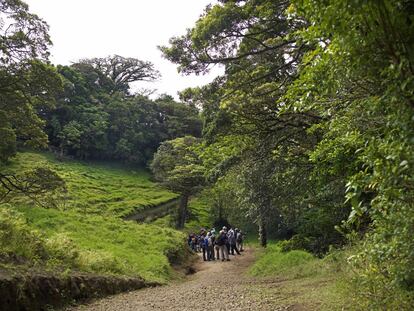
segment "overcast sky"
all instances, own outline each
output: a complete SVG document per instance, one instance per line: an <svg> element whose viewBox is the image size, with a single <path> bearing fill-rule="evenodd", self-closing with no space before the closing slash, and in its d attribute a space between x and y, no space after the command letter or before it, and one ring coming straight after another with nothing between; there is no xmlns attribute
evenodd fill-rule
<svg viewBox="0 0 414 311"><path fill-rule="evenodd" d="M162 58L157 46L167 44L170 37L184 34L186 29L192 27L210 0L84 0L24 0L28 3L31 12L37 14L50 25L50 33L53 43L51 51L51 61L55 64L69 64L82 58L103 57L115 54L153 62L162 75L160 81L152 83L145 83L142 87L156 89L158 94L165 93L175 96L178 91L190 86L202 85L210 82L219 71L218 69L208 76L183 76L177 73L176 66Z"/></svg>

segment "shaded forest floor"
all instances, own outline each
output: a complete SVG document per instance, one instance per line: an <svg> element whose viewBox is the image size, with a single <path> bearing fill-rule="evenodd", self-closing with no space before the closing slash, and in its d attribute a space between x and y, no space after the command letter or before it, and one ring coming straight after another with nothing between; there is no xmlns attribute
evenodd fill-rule
<svg viewBox="0 0 414 311"><path fill-rule="evenodd" d="M334 281L327 277L321 278L301 279L261 278L253 277L248 274L248 271L255 261L254 249L249 248L240 256L230 256L231 262L212 261L207 263L200 260L196 267L198 272L183 280L174 282L169 285L130 292L95 301L89 304L68 308L72 311L91 310L187 310L270 310L276 311L287 310L293 311L312 310L320 310L325 309L323 300L327 298L323 294Z"/></svg>

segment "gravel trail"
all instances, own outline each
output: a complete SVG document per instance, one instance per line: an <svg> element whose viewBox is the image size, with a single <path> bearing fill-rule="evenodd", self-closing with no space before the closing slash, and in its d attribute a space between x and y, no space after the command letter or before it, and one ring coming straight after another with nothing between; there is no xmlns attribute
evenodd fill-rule
<svg viewBox="0 0 414 311"><path fill-rule="evenodd" d="M98 300L89 304L66 309L72 311L111 311L132 310L137 311L160 310L187 311L210 310L230 310L234 311L245 310L281 311L285 310L296 311L304 310L295 305L286 306L278 306L272 301L272 297L261 290L264 284L247 275L247 269L254 261L254 255L252 249L247 249L242 255L230 256L231 261L227 262L218 261L204 262L201 259L197 266L197 272L180 282L174 282L169 285L145 289L118 295Z"/></svg>

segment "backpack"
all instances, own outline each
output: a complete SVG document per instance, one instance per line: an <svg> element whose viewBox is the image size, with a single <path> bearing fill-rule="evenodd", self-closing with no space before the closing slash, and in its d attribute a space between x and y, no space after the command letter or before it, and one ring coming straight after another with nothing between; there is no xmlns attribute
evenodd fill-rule
<svg viewBox="0 0 414 311"><path fill-rule="evenodd" d="M211 238L212 245L215 245L215 241L216 239L214 235L212 235Z"/></svg>
<svg viewBox="0 0 414 311"><path fill-rule="evenodd" d="M216 244L220 246L226 245L225 244L225 239L226 239L225 235L219 235L218 240L217 238L217 242Z"/></svg>
<svg viewBox="0 0 414 311"><path fill-rule="evenodd" d="M207 237L204 237L203 243L203 247L206 248L210 245L211 242L210 241L209 237L205 236Z"/></svg>

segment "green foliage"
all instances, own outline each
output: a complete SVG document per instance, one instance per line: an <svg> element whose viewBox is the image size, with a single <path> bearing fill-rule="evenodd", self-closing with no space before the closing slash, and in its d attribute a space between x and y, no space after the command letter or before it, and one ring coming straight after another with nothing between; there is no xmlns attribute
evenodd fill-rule
<svg viewBox="0 0 414 311"><path fill-rule="evenodd" d="M201 126L197 109L175 101L172 97L164 95L153 101L142 95L132 95L128 92L130 80L141 77L143 80L153 74L147 72L152 65L138 60L128 59L117 56L112 58L84 60L69 67L65 66L58 66L58 70L63 79L64 91L58 98L56 109L49 111L45 116L47 120L47 130L51 144L59 150L61 156L67 155L83 159L97 159L116 160L139 165L147 164L162 141L186 135L200 136ZM109 65L114 62L114 69ZM115 70L113 77L111 70ZM139 66L140 61L144 67ZM143 74L138 74L141 69Z"/></svg>
<svg viewBox="0 0 414 311"><path fill-rule="evenodd" d="M0 43L0 66L7 66L17 62L23 62L37 57L47 59L48 55L48 48L51 44L48 32L48 25L36 15L29 12L27 4L19 0L3 0L0 5L0 11L2 15L2 26L0 29L1 36Z"/></svg>
<svg viewBox="0 0 414 311"><path fill-rule="evenodd" d="M413 7L407 1L381 1L377 2L331 1L318 5L313 1L294 1L293 14L301 14L309 20L313 26L302 30L303 40L314 43L316 48L306 56L300 75L284 100L291 101L296 108L307 111L316 110L326 117L323 138L310 157L315 162L315 173L323 180L335 178L347 182L345 190L348 204L352 205L352 211L345 226L346 230L358 230L364 234L368 229L363 246L355 257L358 267L354 282L362 287L359 304L369 309L410 309L413 280L412 231L413 225L412 202L412 145L413 91L405 88L412 82L414 57L412 53L413 38L412 25Z"/></svg>
<svg viewBox="0 0 414 311"><path fill-rule="evenodd" d="M0 208L0 252L2 257L6 257L6 261L10 257L13 261L13 256L17 260L31 260L35 262L46 258L47 254L44 239L39 232L30 227L22 218L20 214L13 210L11 206L6 204Z"/></svg>
<svg viewBox="0 0 414 311"><path fill-rule="evenodd" d="M348 258L349 273L350 279L346 285L348 293L352 298L352 302L358 310L380 310L384 309L391 310L411 310L414 305L414 295L408 284L404 282L410 279L410 275L402 275L407 272L407 266L397 266L396 263L400 263L407 254L401 253L401 257L397 257L392 261L387 253L389 250L389 244L383 244L381 240L376 240L370 235L364 242L359 244L357 249ZM398 240L394 239L394 246L397 250L402 248ZM393 273L392 277L396 278L396 281L390 281L389 271ZM383 255L383 260L378 257Z"/></svg>
<svg viewBox="0 0 414 311"><path fill-rule="evenodd" d="M201 160L196 152L197 145L199 144L199 139L190 136L186 136L178 139L163 142L155 154L150 166L155 178L163 184L167 188L181 195L180 205L177 222L177 228L183 228L187 217L187 207L189 196L198 193L205 182L205 170Z"/></svg>
<svg viewBox="0 0 414 311"><path fill-rule="evenodd" d="M184 95L203 105L207 148L212 148L226 136L249 137L248 149L242 144L221 158L216 155L205 157L210 168L215 169L213 181L221 183L224 175L233 176L235 185L226 189L236 194L234 202L244 203L234 212L246 215L265 214L274 219L277 230L284 229L287 237L295 235L291 241L285 243L287 248L305 248L317 253L326 252L330 244L343 244L343 238L334 228L365 238L364 246L357 254L361 265L355 281L365 285L362 306L374 309L408 309L414 287L413 260L413 165L414 49L414 7L410 1L321 1L307 0L281 1L252 0L248 1L221 1L207 8L193 28L184 35L170 39L170 46L162 48L164 55L177 64L184 73L203 73L215 64L225 65L225 74L207 87L187 91ZM230 121L227 126L219 125L223 114ZM393 292L400 302L386 294L387 290Z"/></svg>
<svg viewBox="0 0 414 311"><path fill-rule="evenodd" d="M0 67L0 80L3 86L0 90L0 134L3 138L0 142L1 158L3 162L15 154L16 147L18 143L28 146L35 147L47 147L47 136L43 130L45 123L41 117L39 111L50 109L55 103L55 98L61 89L61 80L54 67L48 65L36 60L31 60L16 68Z"/></svg>
<svg viewBox="0 0 414 311"><path fill-rule="evenodd" d="M48 25L36 15L29 12L27 4L19 0L5 0L0 3L0 12L2 19L0 30L0 140L0 161L4 162L15 154L17 142L22 142L27 145L42 147L47 146L47 137L43 131L44 122L39 115L40 111L49 108L54 105L56 95L61 90L61 80L52 66L45 63L49 54L48 49L51 43L48 33Z"/></svg>
<svg viewBox="0 0 414 311"><path fill-rule="evenodd" d="M11 157L16 154L16 135L14 131L9 127L3 127L1 128L0 129L0 139L2 142L0 146L0 162L4 162L6 161ZM6 125L7 124L5 118L1 118L3 119L0 119L2 124Z"/></svg>
<svg viewBox="0 0 414 311"><path fill-rule="evenodd" d="M211 213L212 201L210 196L211 194L207 188L200 193L190 199L188 204L189 214L188 220L185 225L185 230L188 231L198 232L202 228L211 228L214 220Z"/></svg>
<svg viewBox="0 0 414 311"><path fill-rule="evenodd" d="M151 169L156 179L162 182L163 185L175 192L188 196L197 192L204 183L204 168L200 159L194 150L199 142L198 139L187 135L186 137L178 138L174 140L163 142L154 156L154 158L151 164Z"/></svg>
<svg viewBox="0 0 414 311"><path fill-rule="evenodd" d="M294 250L301 250L312 251L312 244L314 243L314 239L310 238L306 235L295 234L291 239L282 241L279 243L281 252L288 252Z"/></svg>
<svg viewBox="0 0 414 311"><path fill-rule="evenodd" d="M19 175L0 173L0 203L19 195L29 198L38 204L44 207L56 207L65 202L62 202L67 191L65 181L54 171L45 167L35 167L34 169L20 173Z"/></svg>

